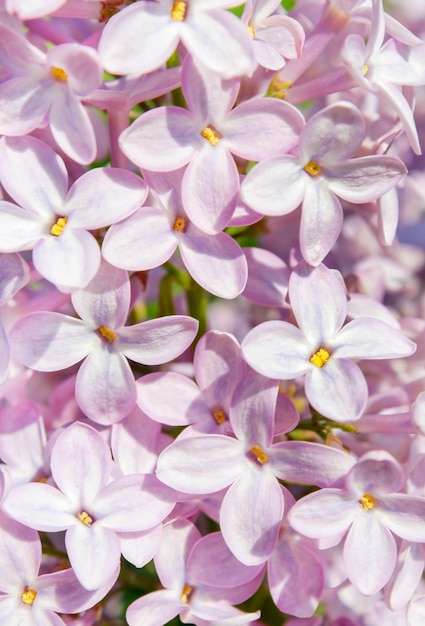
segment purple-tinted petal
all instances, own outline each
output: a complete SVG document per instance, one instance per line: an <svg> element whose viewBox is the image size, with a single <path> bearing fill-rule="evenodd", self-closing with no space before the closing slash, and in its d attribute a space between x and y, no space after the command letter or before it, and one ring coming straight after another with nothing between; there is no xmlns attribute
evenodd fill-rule
<svg viewBox="0 0 425 626"><path fill-rule="evenodd" d="M195 319L185 316L174 315L162 317L122 328L119 333L119 349L131 360L148 365L156 365L170 361L184 352L192 342L198 329L198 323Z"/></svg>
<svg viewBox="0 0 425 626"><path fill-rule="evenodd" d="M49 118L51 131L54 138L60 148L70 157L78 163L87 164L95 160L96 154L96 138L93 126L87 111L81 102L68 88L58 90L52 103Z"/></svg>
<svg viewBox="0 0 425 626"><path fill-rule="evenodd" d="M368 387L363 374L356 364L346 359L331 359L322 367L313 366L307 374L305 382L305 391L308 398L314 408L328 418L343 422L349 422L358 419L365 409L368 396Z"/></svg>
<svg viewBox="0 0 425 626"><path fill-rule="evenodd" d="M30 314L18 321L10 332L9 337L12 353L23 363L29 367L42 371L54 371L66 368L82 360L92 348L93 342L97 339L82 321L68 316L53 312L41 312Z"/></svg>
<svg viewBox="0 0 425 626"><path fill-rule="evenodd" d="M188 216L195 225L203 231L210 234L218 233L227 226L235 208L240 185L239 174L232 156L219 143L215 146L205 145L188 166L183 177L182 190L182 201Z"/></svg>
<svg viewBox="0 0 425 626"><path fill-rule="evenodd" d="M229 548L239 561L247 565L257 565L265 562L272 553L276 544L279 530L283 515L284 502L280 486L276 478L263 467L253 467L251 471L246 471L229 489L224 498L220 511L220 523L223 536Z"/></svg>
<svg viewBox="0 0 425 626"><path fill-rule="evenodd" d="M130 270L148 270L160 266L172 256L177 246L177 239L166 215L160 209L149 207L144 207L119 224L114 224L109 228L102 245L102 253L105 259L113 265Z"/></svg>
<svg viewBox="0 0 425 626"><path fill-rule="evenodd" d="M277 307L282 307L286 305L286 297L288 290L289 270L287 266L278 256L267 250L261 248L251 247L243 249L248 265L248 279L242 295L250 301L266 306Z"/></svg>
<svg viewBox="0 0 425 626"><path fill-rule="evenodd" d="M295 326L286 322L278 321L268 321L257 326L249 332L242 343L242 350L244 358L251 367L263 375L277 379L291 379L304 374L310 367L311 348L304 339L302 332Z"/></svg>
<svg viewBox="0 0 425 626"><path fill-rule="evenodd" d="M198 129L192 113L182 108L168 106L157 108L144 114L126 130L120 135L120 146L125 155L139 167L155 171L168 171L177 169L187 164L193 157L204 141L200 134L202 129Z"/></svg>
<svg viewBox="0 0 425 626"><path fill-rule="evenodd" d="M68 184L68 177L63 161L48 145L33 137L10 137L0 140L0 174L3 186L17 203L35 215L45 216L48 220L53 218L58 210L62 207Z"/></svg>
<svg viewBox="0 0 425 626"><path fill-rule="evenodd" d="M335 357L342 358L346 358L386 359L409 356L414 353L416 349L416 344L403 335L400 331L377 319L365 317L351 321L341 330L333 343Z"/></svg>
<svg viewBox="0 0 425 626"><path fill-rule="evenodd" d="M180 238L179 246L183 261L192 277L209 292L222 298L234 298L241 293L244 288L247 278L247 263L243 251L235 240L226 233L220 232L213 236L205 233L191 224L185 236Z"/></svg>
<svg viewBox="0 0 425 626"><path fill-rule="evenodd" d="M111 530L95 523L88 527L81 522L69 528L65 536L65 541L69 560L80 583L88 590L95 590L105 584L114 576L120 560L120 546L118 536Z"/></svg>
<svg viewBox="0 0 425 626"><path fill-rule="evenodd" d="M101 345L92 350L78 371L75 392L77 403L85 414L96 423L108 425L118 421L130 413L135 408L137 395L134 377L131 368L126 358L103 340Z"/></svg>
<svg viewBox="0 0 425 626"><path fill-rule="evenodd" d="M424 523L425 517L425 498L417 496L411 496L404 494L395 494L382 497L379 508L383 510L382 521L393 533L400 537L409 541L424 543L423 537L425 533Z"/></svg>
<svg viewBox="0 0 425 626"><path fill-rule="evenodd" d="M141 597L129 606L126 613L126 618L129 626L139 626L141 622L146 626L161 626L167 623L177 616L182 611L183 607L176 592L165 590L161 590L152 592Z"/></svg>
<svg viewBox="0 0 425 626"><path fill-rule="evenodd" d="M377 516L370 512L361 511L348 533L344 546L343 555L349 580L362 593L366 595L372 595L378 592L388 581L396 565L397 551L395 539L391 533L381 522Z"/></svg>
<svg viewBox="0 0 425 626"><path fill-rule="evenodd" d="M184 493L205 494L213 493L222 489L234 481L243 471L247 463L243 448L238 441L230 437L212 434L193 437L177 441L164 450L158 459L157 476L161 481L175 489Z"/></svg>
<svg viewBox="0 0 425 626"><path fill-rule="evenodd" d="M47 235L46 223L44 219L6 201L0 201L0 250L4 253L9 253L32 249L38 241Z"/></svg>
<svg viewBox="0 0 425 626"><path fill-rule="evenodd" d="M64 70L68 76L67 81L71 90L80 97L88 96L91 92L99 86L102 80L102 69L96 52L93 48L75 43L65 44L54 46L47 51L46 59L48 64L53 67L58 67Z"/></svg>
<svg viewBox="0 0 425 626"><path fill-rule="evenodd" d="M41 125L51 105L52 99L51 80L43 80L42 76L29 76L25 75L12 78L4 82L0 86L0 133L12 136L19 136L30 132Z"/></svg>
<svg viewBox="0 0 425 626"><path fill-rule="evenodd" d="M358 504L350 494L338 489L325 488L304 497L295 504L288 513L288 520L292 528L304 535L311 538L316 538L337 537L349 528L353 521Z"/></svg>
<svg viewBox="0 0 425 626"><path fill-rule="evenodd" d="M323 179L311 181L306 185L304 199L302 205L302 214L300 230L300 245L302 254L306 261L312 265L317 266L331 250L341 231L343 220L342 208L339 200L329 189L328 182Z"/></svg>
<svg viewBox="0 0 425 626"><path fill-rule="evenodd" d="M125 218L142 204L147 194L146 186L142 179L131 172L116 168L97 168L85 173L73 184L66 197L66 210L69 217L69 223L74 228L83 228L90 230L104 227ZM120 201L115 201L118 196Z"/></svg>
<svg viewBox="0 0 425 626"><path fill-rule="evenodd" d="M72 501L79 505L89 506L90 502L95 499L100 489L105 486L109 479L112 469L112 461L109 448L99 433L90 426L79 422L75 422L64 430L57 438L53 447L51 457L51 468L54 479L59 489Z"/></svg>
<svg viewBox="0 0 425 626"><path fill-rule="evenodd" d="M16 486L11 491L3 504L4 511L13 518L30 527L39 530L56 532L64 530L72 526L78 522L76 515L74 511L75 505L68 498L57 489L47 484L35 483L28 483L30 484Z"/></svg>

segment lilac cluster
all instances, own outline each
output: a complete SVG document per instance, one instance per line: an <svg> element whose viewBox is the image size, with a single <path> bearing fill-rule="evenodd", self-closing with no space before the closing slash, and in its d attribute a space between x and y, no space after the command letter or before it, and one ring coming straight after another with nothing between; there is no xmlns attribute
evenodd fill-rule
<svg viewBox="0 0 425 626"><path fill-rule="evenodd" d="M377 626L422 626L425 622L425 316L425 176L420 144L425 142L425 10L420 0L366 0L248 0L239 6L238 0L0 0L0 623L9 626L151 626L186 623L202 626Z"/></svg>

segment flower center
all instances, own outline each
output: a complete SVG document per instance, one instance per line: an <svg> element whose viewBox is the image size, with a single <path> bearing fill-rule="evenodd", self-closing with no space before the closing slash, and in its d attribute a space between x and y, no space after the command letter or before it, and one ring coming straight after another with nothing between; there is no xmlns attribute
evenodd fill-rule
<svg viewBox="0 0 425 626"><path fill-rule="evenodd" d="M187 2L177 0L172 3L174 4L173 5L171 11L171 19L174 21L184 21L186 13L187 6Z"/></svg>
<svg viewBox="0 0 425 626"><path fill-rule="evenodd" d="M177 216L174 222L173 229L173 230L179 232L184 232L185 226L185 221L184 217L180 216Z"/></svg>
<svg viewBox="0 0 425 626"><path fill-rule="evenodd" d="M63 217L59 217L55 223L52 226L50 230L50 234L56 236L57 236L61 235L62 231L63 231L65 226L67 223L67 218L68 217L64 216Z"/></svg>
<svg viewBox="0 0 425 626"><path fill-rule="evenodd" d="M322 170L321 166L316 162L312 160L310 160L304 167L304 169L309 175L313 177L317 176L321 174Z"/></svg>
<svg viewBox="0 0 425 626"><path fill-rule="evenodd" d="M375 498L369 493L365 493L360 499L360 503L365 511L368 511L372 509L376 506L377 502Z"/></svg>
<svg viewBox="0 0 425 626"><path fill-rule="evenodd" d="M188 604L189 600L189 598L194 589L193 587L187 584L185 584L182 591L180 599L183 604Z"/></svg>
<svg viewBox="0 0 425 626"><path fill-rule="evenodd" d="M269 460L267 455L262 449L259 445L254 445L251 449L250 451L255 457L258 462L262 465L268 462L268 460Z"/></svg>
<svg viewBox="0 0 425 626"><path fill-rule="evenodd" d="M219 407L211 412L217 424L219 425L223 423L228 420L228 419L223 409Z"/></svg>
<svg viewBox="0 0 425 626"><path fill-rule="evenodd" d="M101 334L106 340L110 342L114 341L116 337L116 333L107 327L103 325L101 325L98 329Z"/></svg>
<svg viewBox="0 0 425 626"><path fill-rule="evenodd" d="M293 84L289 81L282 81L277 73L271 81L268 88L266 96L270 97L274 97L280 99L285 99L288 89L290 89Z"/></svg>
<svg viewBox="0 0 425 626"><path fill-rule="evenodd" d="M362 70L363 76L367 76L365 75L367 74L369 69L367 64L365 64L362 66Z"/></svg>
<svg viewBox="0 0 425 626"><path fill-rule="evenodd" d="M68 74L62 68L58 67L52 67L51 69L51 73L54 79L60 81L66 81L68 77Z"/></svg>
<svg viewBox="0 0 425 626"><path fill-rule="evenodd" d="M313 354L310 359L310 362L316 366L320 368L324 366L330 357L330 355L328 351L322 348L320 348L320 350Z"/></svg>
<svg viewBox="0 0 425 626"><path fill-rule="evenodd" d="M201 136L205 138L211 146L216 146L220 139L220 137L214 129L213 129L209 126L208 126L201 132Z"/></svg>
<svg viewBox="0 0 425 626"><path fill-rule="evenodd" d="M93 518L85 511L82 511L77 517L82 524L88 527L90 527L91 526L93 522Z"/></svg>
<svg viewBox="0 0 425 626"><path fill-rule="evenodd" d="M254 40L255 36L255 32L253 27L249 25L247 27L249 33L252 39L253 38Z"/></svg>
<svg viewBox="0 0 425 626"><path fill-rule="evenodd" d="M32 605L37 595L37 591L27 586L25 586L24 590L21 596L21 600L24 604L31 605Z"/></svg>
<svg viewBox="0 0 425 626"><path fill-rule="evenodd" d="M99 23L106 22L114 15L119 11L119 7L123 4L123 0L110 0L101 2L101 9L99 19Z"/></svg>

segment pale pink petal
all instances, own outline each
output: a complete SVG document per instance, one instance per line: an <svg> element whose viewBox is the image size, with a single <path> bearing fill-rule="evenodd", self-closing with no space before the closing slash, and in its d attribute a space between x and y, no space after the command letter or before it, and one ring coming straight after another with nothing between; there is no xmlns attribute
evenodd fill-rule
<svg viewBox="0 0 425 626"><path fill-rule="evenodd" d="M307 495L297 502L291 509L288 514L288 520L292 528L298 532L308 537L317 539L337 537L346 531L352 523L355 515L356 509L360 504L356 502L350 494L338 489L324 488L314 493Z"/></svg>
<svg viewBox="0 0 425 626"><path fill-rule="evenodd" d="M361 317L350 322L341 329L333 343L333 354L339 358L347 358L385 359L409 356L415 352L416 348L416 344L405 336L399 331L381 320L367 317Z"/></svg>
<svg viewBox="0 0 425 626"><path fill-rule="evenodd" d="M53 96L50 83L52 82L48 79L43 80L38 76L28 76L18 76L5 81L0 86L0 133L10 136L19 136L30 132L41 125L51 105Z"/></svg>
<svg viewBox="0 0 425 626"><path fill-rule="evenodd" d="M0 201L0 251L4 253L16 252L31 249L35 246L37 242L48 234L48 230L44 219L36 215L30 213L13 204L6 201Z"/></svg>
<svg viewBox="0 0 425 626"><path fill-rule="evenodd" d="M170 361L184 352L192 342L195 337L198 327L198 321L186 316L172 315L158 318L123 328L119 331L119 349L131 360L148 365L156 365Z"/></svg>
<svg viewBox="0 0 425 626"><path fill-rule="evenodd" d="M423 537L425 533L424 525L425 507L425 501L423 497L400 494L387 495L381 498L380 507L384 513L382 517L382 522L395 534L400 537L409 541L424 543Z"/></svg>
<svg viewBox="0 0 425 626"><path fill-rule="evenodd" d="M92 350L80 368L77 376L75 394L77 402L83 412L96 423L108 425L121 420L133 410L136 404L136 388L133 374L126 358L107 343L103 341L101 346Z"/></svg>
<svg viewBox="0 0 425 626"><path fill-rule="evenodd" d="M222 232L212 235L204 233L192 224L188 228L185 236L180 237L179 247L183 261L192 277L209 292L222 298L234 298L241 293L244 288L247 278L247 264L243 251L234 239L227 234Z"/></svg>
<svg viewBox="0 0 425 626"><path fill-rule="evenodd" d="M97 339L92 332L82 321L72 317L53 312L31 313L17 322L10 332L9 337L12 353L25 365L41 371L54 371L66 368L82 360L93 347L93 342Z"/></svg>
<svg viewBox="0 0 425 626"><path fill-rule="evenodd" d="M126 613L126 618L129 626L139 626L141 622L145 626L161 626L167 623L177 616L183 610L183 605L179 600L178 594L175 591L161 590L152 592L141 597L130 605Z"/></svg>
<svg viewBox="0 0 425 626"><path fill-rule="evenodd" d="M278 307L282 307L286 305L286 297L288 290L289 270L287 266L278 256L267 250L255 247L243 248L248 265L248 279L242 295L249 300L264 306Z"/></svg>
<svg viewBox="0 0 425 626"><path fill-rule="evenodd" d="M232 552L238 560L247 565L257 565L265 562L272 553L275 547L283 515L284 502L280 486L276 478L263 467L254 467L251 469L247 469L229 489L224 498L220 511L220 524L224 539Z"/></svg>
<svg viewBox="0 0 425 626"><path fill-rule="evenodd" d="M50 111L50 128L53 136L58 145L67 155L78 163L87 164L95 160L97 148L95 132L88 113L78 98L66 87L57 90Z"/></svg>
<svg viewBox="0 0 425 626"><path fill-rule="evenodd" d="M66 496L57 489L47 484L37 483L31 483L23 485L19 485L13 488L3 504L3 509L9 516L34 529L50 532L51 531L55 532L64 530L72 526L78 522L74 508L74 503L70 502Z"/></svg>

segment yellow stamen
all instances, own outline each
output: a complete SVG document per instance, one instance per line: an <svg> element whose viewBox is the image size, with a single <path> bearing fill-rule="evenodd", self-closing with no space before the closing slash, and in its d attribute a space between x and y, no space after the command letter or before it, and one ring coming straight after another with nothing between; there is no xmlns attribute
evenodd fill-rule
<svg viewBox="0 0 425 626"><path fill-rule="evenodd" d="M201 133L201 136L205 138L212 146L216 146L220 139L220 138L216 132L212 129L210 127L206 127Z"/></svg>
<svg viewBox="0 0 425 626"><path fill-rule="evenodd" d="M182 591L180 599L183 604L188 604L190 595L193 591L193 587L187 584L185 584Z"/></svg>
<svg viewBox="0 0 425 626"><path fill-rule="evenodd" d="M27 586L25 586L24 590L21 596L21 599L23 603L28 605L32 605L37 595L37 591Z"/></svg>
<svg viewBox="0 0 425 626"><path fill-rule="evenodd" d="M184 21L185 17L186 9L186 2L177 0L173 4L171 11L171 19L174 21Z"/></svg>
<svg viewBox="0 0 425 626"><path fill-rule="evenodd" d="M217 409L212 412L214 418L218 425L222 424L223 423L228 419L224 411L220 408Z"/></svg>
<svg viewBox="0 0 425 626"><path fill-rule="evenodd" d="M250 452L255 456L257 460L260 464L264 464L268 462L268 458L267 454L263 451L259 445L255 445L251 448Z"/></svg>
<svg viewBox="0 0 425 626"><path fill-rule="evenodd" d="M280 99L285 99L287 91L291 88L292 84L290 81L283 81L280 79L278 74L276 74L270 83L266 95L269 97L274 97Z"/></svg>
<svg viewBox="0 0 425 626"><path fill-rule="evenodd" d="M101 325L98 330L102 335L104 337L110 342L111 342L117 337L116 333L107 327L103 325Z"/></svg>
<svg viewBox="0 0 425 626"><path fill-rule="evenodd" d="M85 511L82 511L77 517L85 526L89 527L92 525L93 521L92 517Z"/></svg>
<svg viewBox="0 0 425 626"><path fill-rule="evenodd" d="M123 0L110 0L101 2L101 7L99 19L99 23L106 22L114 15L119 11L119 7L123 4Z"/></svg>
<svg viewBox="0 0 425 626"><path fill-rule="evenodd" d="M64 216L63 217L59 217L55 223L51 228L49 233L55 236L59 236L62 232L64 228L67 223L67 218L68 217Z"/></svg>
<svg viewBox="0 0 425 626"><path fill-rule="evenodd" d="M377 502L375 498L369 493L365 493L360 499L360 502L364 510L367 511L372 509L376 506Z"/></svg>
<svg viewBox="0 0 425 626"><path fill-rule="evenodd" d="M322 170L322 169L318 163L312 160L311 160L304 166L304 170L309 174L314 177L321 174Z"/></svg>
<svg viewBox="0 0 425 626"><path fill-rule="evenodd" d="M322 348L320 350L311 356L310 361L311 363L320 368L324 366L328 360L330 356L329 352Z"/></svg>
<svg viewBox="0 0 425 626"><path fill-rule="evenodd" d="M178 216L175 220L173 227L173 230L179 232L184 232L185 226L185 221L184 217Z"/></svg>
<svg viewBox="0 0 425 626"><path fill-rule="evenodd" d="M68 77L68 75L62 68L58 67L52 67L51 69L51 73L54 79L57 80L62 81L66 81Z"/></svg>
<svg viewBox="0 0 425 626"><path fill-rule="evenodd" d="M255 36L255 32L253 27L251 26L247 26L248 31L252 39L253 38L254 40Z"/></svg>
<svg viewBox="0 0 425 626"><path fill-rule="evenodd" d="M362 67L362 71L364 76L366 75L369 69L367 64L364 64Z"/></svg>

